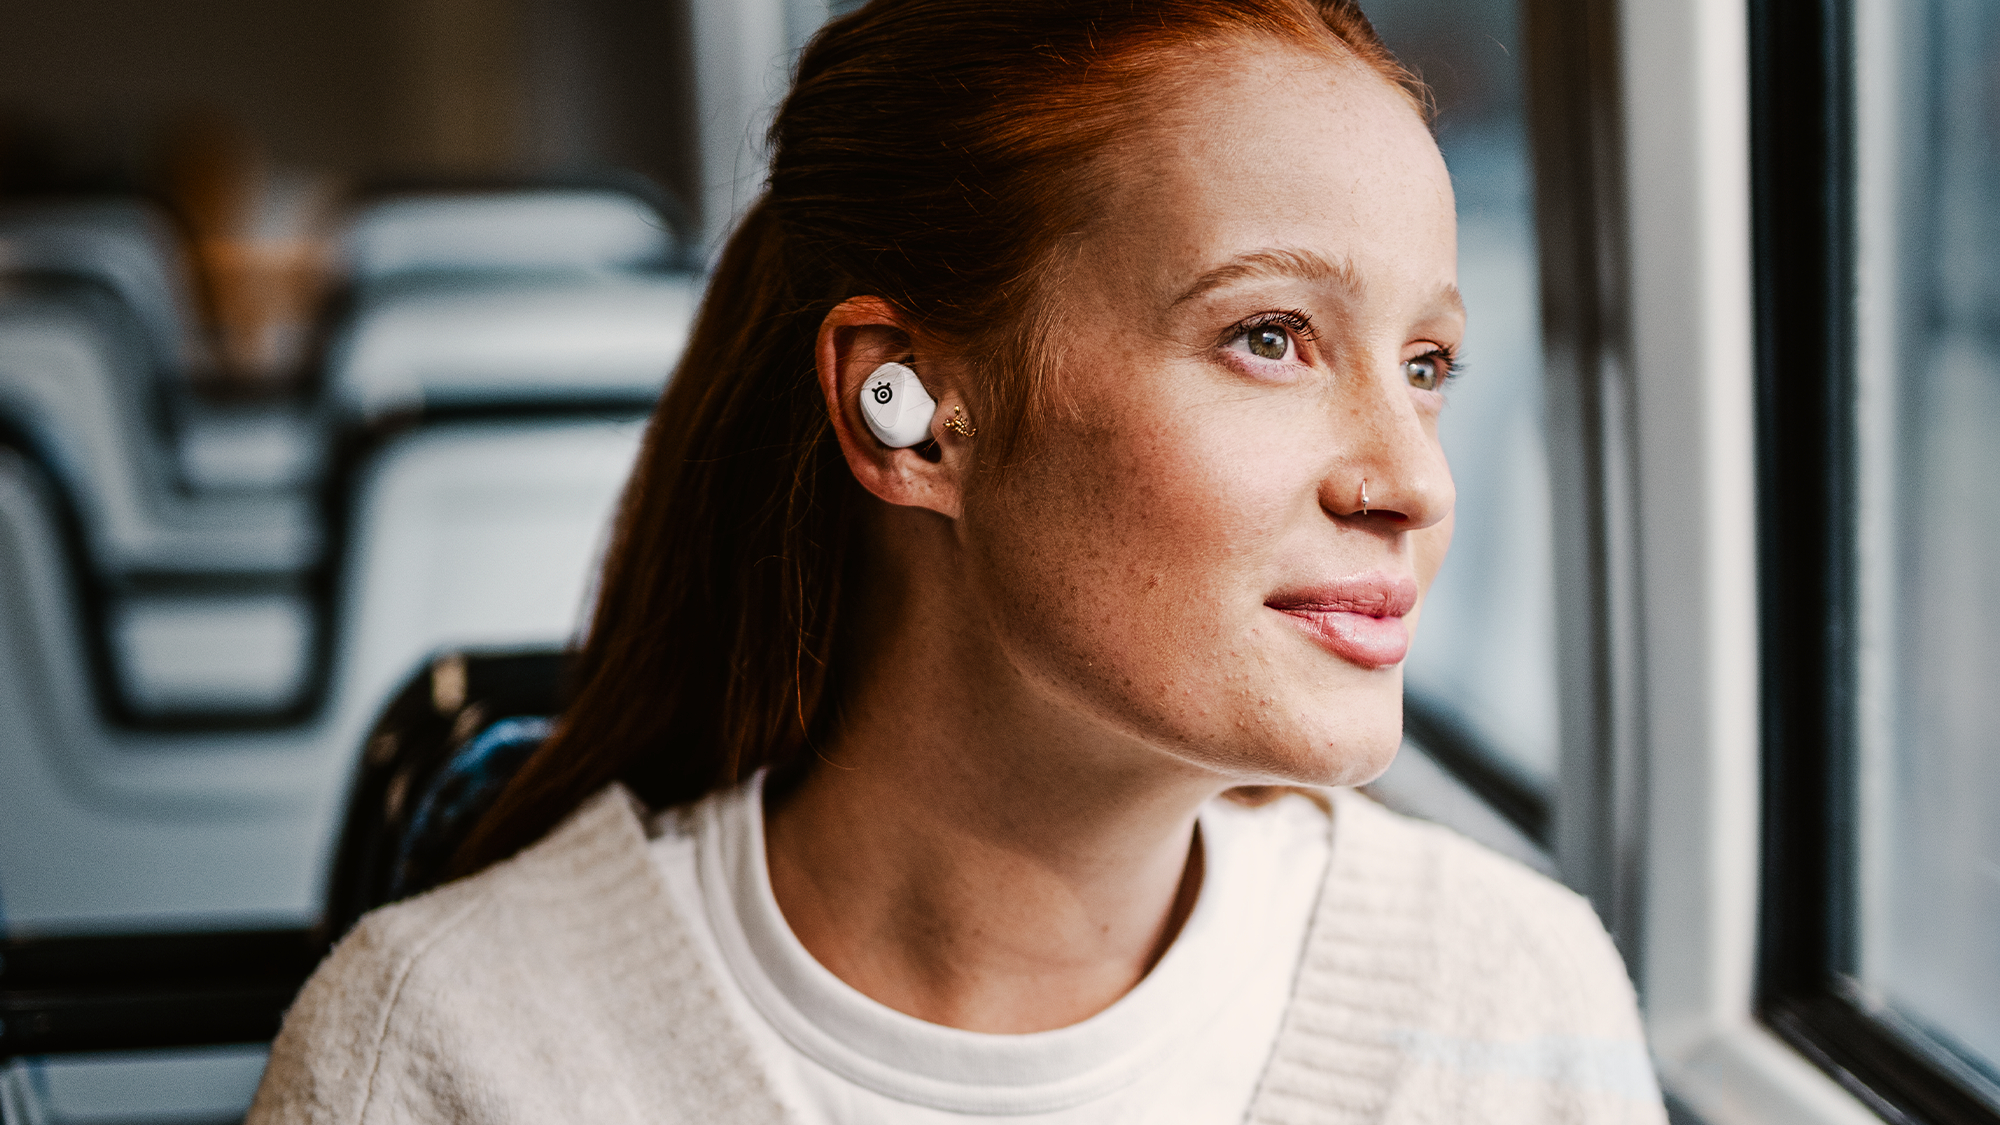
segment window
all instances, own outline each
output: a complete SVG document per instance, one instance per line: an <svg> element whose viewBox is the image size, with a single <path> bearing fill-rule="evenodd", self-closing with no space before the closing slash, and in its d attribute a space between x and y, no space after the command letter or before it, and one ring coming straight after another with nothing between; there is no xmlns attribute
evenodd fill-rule
<svg viewBox="0 0 2000 1125"><path fill-rule="evenodd" d="M1771 1L1756 11L1761 490L1768 824L1760 992L1769 1023L1884 1118L1897 1121L2000 1121L2000 706L2000 286L2000 10L1982 0L1857 0L1852 4Z"/></svg>

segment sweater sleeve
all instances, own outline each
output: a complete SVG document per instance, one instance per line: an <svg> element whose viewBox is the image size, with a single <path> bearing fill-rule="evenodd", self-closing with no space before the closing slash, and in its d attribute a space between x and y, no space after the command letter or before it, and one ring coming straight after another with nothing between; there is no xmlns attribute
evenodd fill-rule
<svg viewBox="0 0 2000 1125"><path fill-rule="evenodd" d="M475 901L419 902L372 913L345 938L313 974L287 1014L245 1125L342 1125L383 1119L370 1111L385 1048L410 1021L398 1012L398 1001L429 949L478 903Z"/></svg>
<svg viewBox="0 0 2000 1125"><path fill-rule="evenodd" d="M1578 894L1522 866L1436 828L1425 828L1436 835L1440 873L1439 934L1452 947L1439 951L1437 989L1441 1002L1429 1027L1410 1031L1404 1045L1416 1063L1473 1077L1491 1089L1532 1089L1546 1110L1542 1120L1664 1125L1664 1109L1646 1046L1635 995L1622 959L1591 905Z"/></svg>

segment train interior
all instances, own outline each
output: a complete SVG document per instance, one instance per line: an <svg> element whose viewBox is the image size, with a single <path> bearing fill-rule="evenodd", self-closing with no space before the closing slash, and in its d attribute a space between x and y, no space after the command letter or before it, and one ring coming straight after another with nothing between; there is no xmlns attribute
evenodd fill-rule
<svg viewBox="0 0 2000 1125"><path fill-rule="evenodd" d="M679 358L716 249L759 186L761 135L799 46L855 0L365 0L358 4L26 0L0 13L0 1125L141 1125L242 1120L285 1004L355 913L421 884L409 839L470 756L491 763L542 732L647 415ZM2000 692L2000 13L1978 0L1374 0L1363 5L1391 47L1431 84L1457 201L1469 363L1442 423L1459 493L1456 533L1405 675L1406 749L1369 792L1561 878L1591 899L1628 959L1673 1117L1686 1122L2000 1121Z"/></svg>

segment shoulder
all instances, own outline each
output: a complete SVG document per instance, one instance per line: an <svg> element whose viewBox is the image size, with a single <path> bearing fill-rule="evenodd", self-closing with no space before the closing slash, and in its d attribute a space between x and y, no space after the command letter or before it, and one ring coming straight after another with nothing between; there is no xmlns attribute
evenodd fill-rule
<svg viewBox="0 0 2000 1125"><path fill-rule="evenodd" d="M1441 827L1393 813L1356 793L1335 793L1334 798L1334 860L1328 871L1328 893L1351 900L1350 907L1425 928L1421 948L1441 982L1468 997L1504 998L1523 1024L1578 1033L1636 1034L1636 998L1622 960L1590 902L1558 882Z"/></svg>
<svg viewBox="0 0 2000 1125"><path fill-rule="evenodd" d="M1444 829L1392 813L1357 793L1333 793L1332 851L1295 1000L1296 1024L1290 1050L1301 1061L1332 1051L1343 1058L1377 1058L1382 1068L1371 1096L1473 1118L1504 1104L1528 1113L1522 1120L1660 1121L1662 1112L1632 988L1620 957L1588 901L1552 880Z"/></svg>
<svg viewBox="0 0 2000 1125"><path fill-rule="evenodd" d="M319 967L288 1014L250 1118L250 1122L392 1122L434 1120L634 1121L652 1119L664 1094L665 1099L754 1095L757 1075L722 1023L722 1010L650 865L639 809L623 788L612 787L591 800L543 840L507 862L366 916Z"/></svg>
<svg viewBox="0 0 2000 1125"><path fill-rule="evenodd" d="M1395 813L1352 791L1334 792L1334 839L1342 864L1339 873L1359 889L1390 893L1406 907L1422 911L1441 937L1477 939L1476 946L1521 941L1532 947L1604 940L1604 929L1586 899L1545 875L1437 825Z"/></svg>

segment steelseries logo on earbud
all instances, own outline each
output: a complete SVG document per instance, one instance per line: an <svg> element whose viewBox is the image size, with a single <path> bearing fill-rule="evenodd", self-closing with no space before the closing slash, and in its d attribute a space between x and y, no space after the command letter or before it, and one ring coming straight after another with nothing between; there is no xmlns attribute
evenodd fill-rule
<svg viewBox="0 0 2000 1125"><path fill-rule="evenodd" d="M889 448L909 448L930 439L929 427L936 411L936 404L914 371L902 364L891 362L882 364L869 373L857 398L864 419L871 433Z"/></svg>

